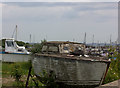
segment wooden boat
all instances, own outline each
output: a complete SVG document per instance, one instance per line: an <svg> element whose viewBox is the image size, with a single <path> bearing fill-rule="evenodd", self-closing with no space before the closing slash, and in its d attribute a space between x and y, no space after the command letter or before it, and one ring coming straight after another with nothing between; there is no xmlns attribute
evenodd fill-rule
<svg viewBox="0 0 120 88"><path fill-rule="evenodd" d="M65 84L66 85L86 86L97 86L101 85L104 79L109 67L110 63L110 62L107 58L103 57L93 56L89 56L84 54L85 52L85 45L80 43L70 42L66 42L54 41L52 42L47 42L43 45L42 52L40 53L35 54L32 61L33 66L36 76L40 77L42 75L40 75L43 71L44 69L50 75L52 71L55 74L56 82Z"/></svg>

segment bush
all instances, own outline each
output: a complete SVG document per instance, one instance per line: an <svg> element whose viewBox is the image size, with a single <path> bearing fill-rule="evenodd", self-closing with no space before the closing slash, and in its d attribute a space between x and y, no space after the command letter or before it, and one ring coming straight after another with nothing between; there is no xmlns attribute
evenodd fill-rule
<svg viewBox="0 0 120 88"><path fill-rule="evenodd" d="M13 67L11 73L11 77L15 78L15 79L17 82L20 81L21 77L22 77L22 73L23 73L20 65L16 64L13 64Z"/></svg>
<svg viewBox="0 0 120 88"><path fill-rule="evenodd" d="M41 52L42 45L40 44L35 44L31 50L32 54L33 54Z"/></svg>
<svg viewBox="0 0 120 88"><path fill-rule="evenodd" d="M116 49L112 47L111 46L110 53L112 52L114 54L110 55L109 54L109 58L113 58L116 57L115 61L114 59L111 59L111 63L109 68L105 79L103 83L105 84L116 80L120 79L120 55L119 51L116 51Z"/></svg>
<svg viewBox="0 0 120 88"><path fill-rule="evenodd" d="M32 54L39 53L41 52L43 44L47 41L45 39L40 41L42 42L40 43L34 44L33 48L31 50Z"/></svg>
<svg viewBox="0 0 120 88"><path fill-rule="evenodd" d="M59 87L57 83L55 81L55 73L52 71L51 70L48 74L44 69L42 73L40 73L40 77L38 77L41 83L42 83L48 88L58 88Z"/></svg>

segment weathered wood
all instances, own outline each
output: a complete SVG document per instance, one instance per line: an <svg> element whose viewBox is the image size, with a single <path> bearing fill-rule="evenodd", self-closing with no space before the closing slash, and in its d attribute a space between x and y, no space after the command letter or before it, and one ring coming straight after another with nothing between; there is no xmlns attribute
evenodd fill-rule
<svg viewBox="0 0 120 88"><path fill-rule="evenodd" d="M64 42L56 41L54 42L47 42L43 48L42 49L41 53L37 54L34 55L32 62L34 69L35 74L38 76L40 76L40 73L43 73L43 69L44 70L49 74L51 70L55 73L56 77L56 82L65 83L63 84L70 85L89 86L93 86L100 85L102 82L104 78L110 63L110 61L105 57L100 57L100 55L96 56L88 55L86 55L85 50L85 46L86 45L72 42ZM85 53L82 53L83 52Z"/></svg>
<svg viewBox="0 0 120 88"><path fill-rule="evenodd" d="M99 85L102 80L100 79L103 79L107 68L107 65L111 63L106 62L102 61L104 62L97 61L85 60L67 59L58 57L60 56L56 57L44 56L40 55L36 55L33 60L32 63L33 63L34 71L36 75L40 76L39 72L40 73L42 73L43 69L44 70L49 73L50 70L54 71L55 75L56 73L56 79L57 77L56 81L59 82L66 83L64 84L71 85Z"/></svg>
<svg viewBox="0 0 120 88"><path fill-rule="evenodd" d="M29 87L28 86L29 78L31 75L32 66L30 66L28 74L26 83L25 88Z"/></svg>

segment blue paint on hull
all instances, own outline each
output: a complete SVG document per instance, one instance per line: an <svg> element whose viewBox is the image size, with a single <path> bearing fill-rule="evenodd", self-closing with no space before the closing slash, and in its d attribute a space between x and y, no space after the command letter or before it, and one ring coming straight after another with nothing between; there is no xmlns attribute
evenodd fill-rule
<svg viewBox="0 0 120 88"><path fill-rule="evenodd" d="M12 54L23 55L28 55L30 54L22 53L10 53L2 51L1 53L0 51L0 54Z"/></svg>
<svg viewBox="0 0 120 88"><path fill-rule="evenodd" d="M3 51L1 52L0 53L1 54L5 54L5 52Z"/></svg>

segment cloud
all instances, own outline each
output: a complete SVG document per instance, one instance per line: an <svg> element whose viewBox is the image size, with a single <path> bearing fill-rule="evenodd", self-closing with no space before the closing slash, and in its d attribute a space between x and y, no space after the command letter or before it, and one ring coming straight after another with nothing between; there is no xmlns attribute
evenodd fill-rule
<svg viewBox="0 0 120 88"><path fill-rule="evenodd" d="M119 0L16 0L18 1L14 0L6 0L1 2L119 2Z"/></svg>
<svg viewBox="0 0 120 88"><path fill-rule="evenodd" d="M57 7L62 6L60 7L64 6L68 7L66 6L71 6L80 7L78 6L82 7L78 9L83 10L89 10L92 9L92 10L96 9L94 10L99 9L112 9L116 8L116 7L115 3L118 3L116 2L105 2L107 3L103 2L105 3L101 2L6 2L2 3L5 4L13 6L28 7L45 7L43 6L50 7L55 7L59 6Z"/></svg>
<svg viewBox="0 0 120 88"><path fill-rule="evenodd" d="M63 15L65 11L68 11L72 9L71 7L60 7L62 6L58 7L60 6L54 7L50 7L50 8L43 6L45 7L34 7L36 8L31 7L27 8L17 6L13 6L5 5L7 6L3 7L3 20L8 20L12 21L13 19L20 20L26 20L24 19L32 20L32 21L36 20L40 21L41 20L43 21L49 19L47 20L54 19L58 18L58 20L61 16L62 15Z"/></svg>
<svg viewBox="0 0 120 88"><path fill-rule="evenodd" d="M47 3L43 2L38 3L32 2L34 3L28 2L20 3L2 3L4 4L3 9L3 18L4 32L4 36L6 36L10 35L11 30L8 29L10 29L9 26L12 25L19 24L26 26L26 29L22 28L20 29L24 29L22 33L23 40L25 36L29 36L30 32L38 36L38 40L42 39L43 38L47 35L49 39L73 39L73 37L76 38L81 35L81 36L85 36L80 33L82 33L86 32L91 34L95 33L97 38L102 40L104 36L107 35L109 35L109 33L113 33L114 32L113 29L115 29L117 24L116 22L117 18L117 3L90 3L92 2L86 3L76 2L72 3L68 2L55 3L51 2ZM100 33L104 35L101 37ZM9 34L6 33L10 30ZM43 36L41 39L40 35ZM103 31L105 31L106 30L105 34ZM106 32L109 31L108 33ZM67 33L67 37L66 35Z"/></svg>
<svg viewBox="0 0 120 88"><path fill-rule="evenodd" d="M114 12L114 10L117 10L117 6L116 4L118 3L77 3L73 2L75 3L69 3L71 2L67 3L66 2L64 3L53 3L49 2L45 3L46 2L42 3L44 2L37 3L33 2L34 3L30 2L26 2L28 3L6 3L5 2L6 6L3 6L3 15L4 13L6 17L2 19L11 19L11 17L25 19L25 18L32 19L32 17L34 21L35 17L38 21L41 20L53 19L57 18L58 19L67 18L71 19L76 18L80 18L78 17L84 16L89 14L101 16L113 16L112 12ZM107 13L109 10L109 14ZM18 15L15 15L16 14ZM110 14L112 15L109 15Z"/></svg>
<svg viewBox="0 0 120 88"><path fill-rule="evenodd" d="M5 2L3 3L9 5L14 6L12 5L23 7L41 7L45 6L48 7L61 6L72 6L70 5L74 6L79 4L75 3L67 2L62 3L64 2L26 2L28 3L22 2Z"/></svg>

